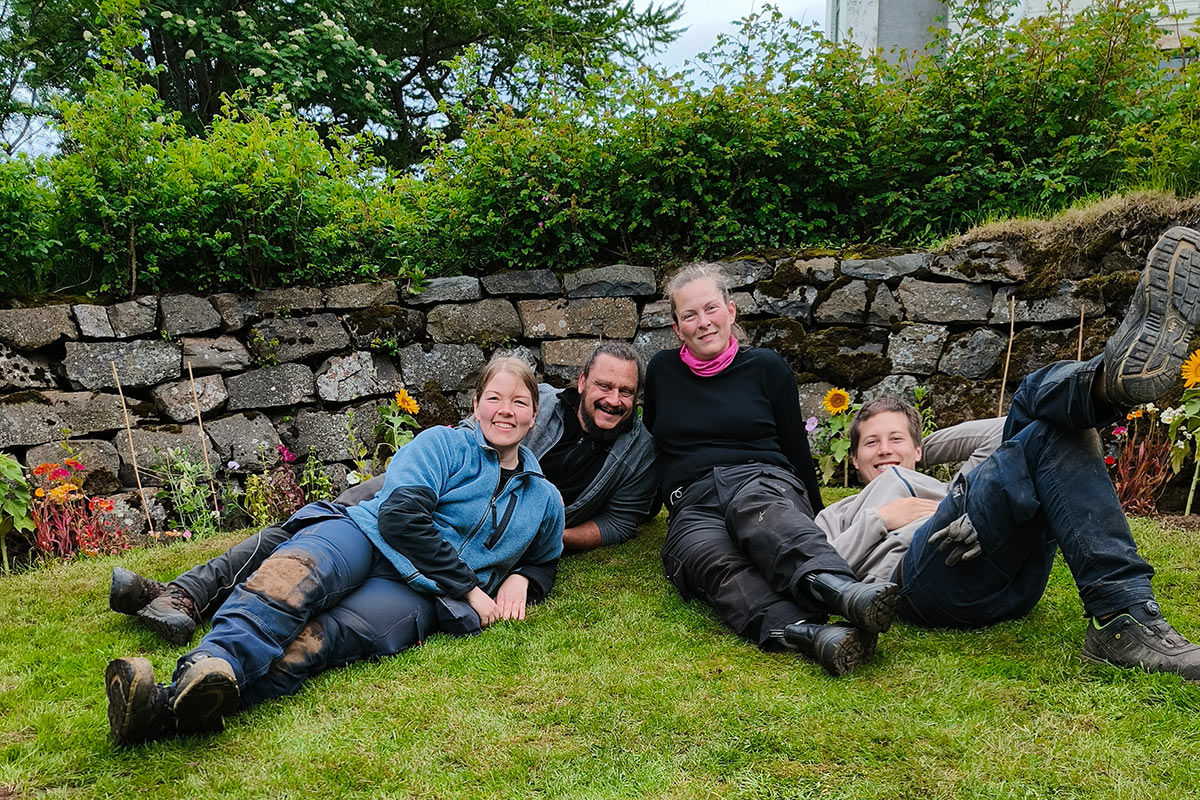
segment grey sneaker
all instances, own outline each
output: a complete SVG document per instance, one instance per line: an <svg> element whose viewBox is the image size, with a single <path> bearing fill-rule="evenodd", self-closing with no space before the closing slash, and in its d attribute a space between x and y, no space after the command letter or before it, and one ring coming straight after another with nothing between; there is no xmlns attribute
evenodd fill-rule
<svg viewBox="0 0 1200 800"><path fill-rule="evenodd" d="M1089 620L1081 656L1086 661L1140 669L1150 672L1168 672L1178 674L1189 682L1200 682L1200 646L1191 643L1174 629L1161 615L1158 605L1152 600L1121 613L1102 627L1095 619Z"/></svg>
<svg viewBox="0 0 1200 800"><path fill-rule="evenodd" d="M116 612L129 615L134 615L149 603L167 590L167 585L144 577L130 570L120 567L113 567L110 586L109 604L111 609Z"/></svg>
<svg viewBox="0 0 1200 800"><path fill-rule="evenodd" d="M232 666L226 660L198 652L192 662L177 673L172 689L171 705L179 734L219 732L224 729L223 718L236 712L240 706L240 692Z"/></svg>
<svg viewBox="0 0 1200 800"><path fill-rule="evenodd" d="M143 625L173 644L184 645L190 641L200 620L195 601L187 592L173 583L167 585L164 592L136 612L137 619Z"/></svg>
<svg viewBox="0 0 1200 800"><path fill-rule="evenodd" d="M152 665L146 658L120 658L109 663L105 675L110 730L116 745L122 747L168 737L175 733L175 721L169 706L169 693L166 687L155 685Z"/></svg>
<svg viewBox="0 0 1200 800"><path fill-rule="evenodd" d="M1124 320L1106 345L1104 353L1104 392L1109 401L1119 407L1130 407L1156 400L1168 391L1180 377L1180 369L1188 354L1188 346L1193 330L1200 321L1200 232L1184 227L1174 227L1165 233L1152 249Z"/></svg>

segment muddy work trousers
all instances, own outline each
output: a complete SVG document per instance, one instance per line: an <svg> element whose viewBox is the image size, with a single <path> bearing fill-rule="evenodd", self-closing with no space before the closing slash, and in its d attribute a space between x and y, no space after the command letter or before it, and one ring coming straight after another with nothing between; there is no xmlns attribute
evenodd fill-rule
<svg viewBox="0 0 1200 800"><path fill-rule="evenodd" d="M831 572L854 580L853 572L812 520L813 513L802 483L787 470L768 465L752 464L714 468L708 476L689 485L671 505L668 531L662 554L666 575L685 599L703 599L734 632L768 650L781 647L771 631L802 620L824 623L830 610L807 591L805 577L812 572Z"/></svg>
<svg viewBox="0 0 1200 800"><path fill-rule="evenodd" d="M245 583L238 585L213 618L213 627L196 648L179 660L181 670L200 652L224 659L232 665L239 684L243 707L297 691L306 679L328 668L396 653L420 643L433 632L471 633L480 631L478 618L466 603L414 591L340 507L322 503L307 506L296 513L310 523L279 547Z"/></svg>

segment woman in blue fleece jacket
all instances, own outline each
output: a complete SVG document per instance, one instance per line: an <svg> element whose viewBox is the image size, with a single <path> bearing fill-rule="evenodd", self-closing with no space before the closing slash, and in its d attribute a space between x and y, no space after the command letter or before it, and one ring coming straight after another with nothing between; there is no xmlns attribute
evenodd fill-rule
<svg viewBox="0 0 1200 800"><path fill-rule="evenodd" d="M297 531L218 610L208 635L178 662L171 685L154 685L151 662L141 657L111 661L106 673L110 728L118 746L180 734L222 730L224 716L269 698L297 691L303 681L327 668L400 652L436 632L473 633L500 619L524 619L526 603L539 601L550 590L561 550L564 512L559 492L543 476L534 454L520 444L537 417L537 380L523 360L507 357L489 361L477 386L474 402L475 428L430 428L400 450L389 465L382 490L372 499L350 509L330 503L313 503L300 510L284 525Z"/></svg>

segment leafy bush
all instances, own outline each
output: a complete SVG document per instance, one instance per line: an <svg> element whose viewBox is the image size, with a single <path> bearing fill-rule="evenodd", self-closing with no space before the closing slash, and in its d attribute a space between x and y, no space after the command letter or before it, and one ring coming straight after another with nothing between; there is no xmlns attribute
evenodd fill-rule
<svg viewBox="0 0 1200 800"><path fill-rule="evenodd" d="M0 563L5 574L10 573L10 568L6 538L11 531L27 532L35 530L30 514L31 492L20 463L12 457L4 453L0 453Z"/></svg>

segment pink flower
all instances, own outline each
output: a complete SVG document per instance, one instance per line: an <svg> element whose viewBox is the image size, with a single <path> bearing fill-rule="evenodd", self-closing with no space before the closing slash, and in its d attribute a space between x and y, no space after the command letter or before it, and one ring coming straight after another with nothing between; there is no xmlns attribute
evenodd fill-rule
<svg viewBox="0 0 1200 800"><path fill-rule="evenodd" d="M816 417L812 416L807 419L805 426L806 431L812 433L818 426L818 421Z"/></svg>
<svg viewBox="0 0 1200 800"><path fill-rule="evenodd" d="M282 444L278 446L278 450L281 460L285 463L290 463L296 460L296 455L289 450L286 446Z"/></svg>
<svg viewBox="0 0 1200 800"><path fill-rule="evenodd" d="M50 478L53 480L63 480L70 476L70 471L65 468L60 467L50 472Z"/></svg>
<svg viewBox="0 0 1200 800"><path fill-rule="evenodd" d="M1122 436L1127 434L1128 430L1126 426L1119 426L1114 428L1112 432L1113 436Z"/></svg>

